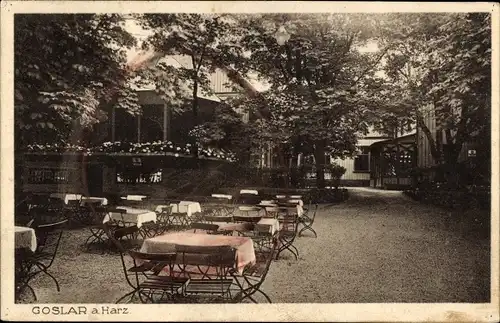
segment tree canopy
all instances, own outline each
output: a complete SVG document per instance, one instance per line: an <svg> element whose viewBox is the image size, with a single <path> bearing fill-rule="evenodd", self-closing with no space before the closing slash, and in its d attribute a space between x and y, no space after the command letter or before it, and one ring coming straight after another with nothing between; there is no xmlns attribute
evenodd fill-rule
<svg viewBox="0 0 500 323"><path fill-rule="evenodd" d="M142 14L135 17L142 27L150 31L150 35L142 44L143 49L154 53L154 63L144 69L134 70L127 69L125 50L134 46L137 40L123 27L124 16L112 14L47 15L16 15L15 58L15 99L17 139L48 141L66 137L73 131L105 119L108 106L119 106L133 113L141 110L132 84L144 82L154 83L157 93L173 107L192 110L195 128L190 132L194 140L241 152L241 156L271 145L278 154L277 159L281 166L297 163L299 153L314 154L319 187L324 186L325 155L342 158L355 154L358 137L367 132L370 127L392 136L418 127L430 142L433 157L437 163L455 164L465 142L472 140L489 142L491 107L490 97L491 45L490 15L486 13L428 13L348 14L332 13L328 14ZM198 118L200 92L211 93L209 77L217 68L226 71L235 84L247 89L247 94L221 103L213 121L202 123ZM271 86L268 90L257 94L244 80L252 72ZM437 130L443 131L447 144L440 145L424 120L427 113L436 118ZM186 57L189 64L169 65L161 58L170 55ZM284 28L290 37L282 45L276 40L276 32ZM247 111L251 118L245 123L237 111Z"/></svg>
<svg viewBox="0 0 500 323"><path fill-rule="evenodd" d="M113 102L126 109L135 110L140 109L134 99L135 93L131 91L126 63L125 50L135 45L135 38L123 28L123 16L112 14L99 15L95 14L42 14L38 15L23 14L15 16L15 36L14 41L15 77L14 82L15 90L16 140L21 146L24 141L33 142L50 142L67 138L72 131L93 124L107 117L103 106Z"/></svg>

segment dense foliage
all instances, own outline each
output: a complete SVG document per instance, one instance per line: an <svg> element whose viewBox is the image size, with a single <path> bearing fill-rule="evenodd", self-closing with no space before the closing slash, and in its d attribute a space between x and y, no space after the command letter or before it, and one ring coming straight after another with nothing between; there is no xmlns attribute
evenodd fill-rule
<svg viewBox="0 0 500 323"><path fill-rule="evenodd" d="M15 35L14 43L15 77L14 81L15 97L16 148L31 142L51 142L57 139L82 139L80 130L106 118L106 105L115 104L132 112L139 110L135 94L130 87L129 76L127 72L125 50L135 45L135 38L123 28L123 16L112 14L42 14L38 15L22 14L15 16Z"/></svg>
<svg viewBox="0 0 500 323"><path fill-rule="evenodd" d="M252 154L261 157L266 149L274 151L273 161L278 168L288 169L297 168L300 154L314 156L317 186L323 189L328 157L345 158L355 154L357 141L370 127L393 137L418 128L429 142L435 163L448 169L447 180L452 182L461 151L467 142L478 144L478 159L489 159L491 103L491 38L490 15L486 13L392 13L388 14L263 14L241 15L219 14L144 14L136 17L142 27L150 31L150 35L140 46L151 55L146 68L128 69L124 50L135 45L137 41L123 27L124 17L120 15L37 15L17 15L15 45L15 89L16 139L20 145L36 142L74 141L82 137L83 129L104 119L111 106L119 106L132 113L140 112L136 93L131 89L134 84L153 83L157 92L172 108L191 111L195 127L190 132L192 139L190 153L200 156L199 144L234 151L241 162L250 162ZM200 95L214 95L209 78L216 69L224 70L242 95L222 102L216 110L213 121L205 122L199 118ZM270 85L266 91L257 92L246 80L251 74ZM289 37L281 42L276 32L286 29ZM430 128L427 117L436 118L436 129ZM175 57L181 64L168 63L168 57ZM242 118L242 111L250 117Z"/></svg>

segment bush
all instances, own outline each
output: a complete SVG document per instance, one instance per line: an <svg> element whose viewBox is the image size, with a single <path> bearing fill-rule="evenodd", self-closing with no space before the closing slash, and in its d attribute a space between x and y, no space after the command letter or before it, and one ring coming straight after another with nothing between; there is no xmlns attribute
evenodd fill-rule
<svg viewBox="0 0 500 323"><path fill-rule="evenodd" d="M427 183L422 183L417 187L404 191L404 194L415 200L442 207L453 209L490 209L490 187L482 187L473 186L465 188L455 189L448 188L445 183L435 182L425 182Z"/></svg>

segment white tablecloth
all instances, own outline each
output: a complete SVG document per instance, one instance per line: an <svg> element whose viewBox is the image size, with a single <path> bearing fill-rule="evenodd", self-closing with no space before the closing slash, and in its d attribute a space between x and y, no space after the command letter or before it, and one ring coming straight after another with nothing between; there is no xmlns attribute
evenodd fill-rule
<svg viewBox="0 0 500 323"><path fill-rule="evenodd" d="M90 203L98 201L100 201L101 205L106 205L108 204L108 200L106 198L100 197L82 197L81 202L83 204L90 202Z"/></svg>
<svg viewBox="0 0 500 323"><path fill-rule="evenodd" d="M103 224L111 220L122 221L129 223L136 223L137 227L141 227L143 223L149 222L151 221L156 222L157 218L156 213L152 211L143 209L137 209L129 207L120 206L116 209L122 209L126 210L126 213L120 214L121 213L110 212L104 217Z"/></svg>
<svg viewBox="0 0 500 323"><path fill-rule="evenodd" d="M257 190L242 189L241 191L240 189L240 194L252 194L257 195L259 194Z"/></svg>
<svg viewBox="0 0 500 323"><path fill-rule="evenodd" d="M15 226L15 248L28 248L32 250L33 252L36 250L37 246L36 234L33 228L19 226Z"/></svg>
<svg viewBox="0 0 500 323"><path fill-rule="evenodd" d="M232 195L220 194L213 194L210 196L217 198L226 199L231 200L232 199Z"/></svg>
<svg viewBox="0 0 500 323"><path fill-rule="evenodd" d="M132 201L141 201L148 196L140 195L128 195L125 197L121 197L121 199Z"/></svg>
<svg viewBox="0 0 500 323"><path fill-rule="evenodd" d="M172 213L186 213L188 217L191 217L194 213L201 212L201 206L199 202L187 201L181 201L181 202L177 204L173 203L169 205L172 206ZM156 212L160 213L162 210L162 208L168 206L166 205L158 205L156 208Z"/></svg>
<svg viewBox="0 0 500 323"><path fill-rule="evenodd" d="M280 226L278 220L273 218L262 218L257 224L256 222L255 229L256 231L269 233L273 235L274 234L278 231Z"/></svg>
<svg viewBox="0 0 500 323"><path fill-rule="evenodd" d="M101 197L96 197L92 196L90 197L84 196L80 194L71 194L57 193L54 193L50 194L50 198L51 197L63 199L65 204L68 204L68 201L73 200L81 200L82 203L85 203L86 201L90 201L90 202L99 200L101 201L101 205L107 205L109 201L105 198Z"/></svg>

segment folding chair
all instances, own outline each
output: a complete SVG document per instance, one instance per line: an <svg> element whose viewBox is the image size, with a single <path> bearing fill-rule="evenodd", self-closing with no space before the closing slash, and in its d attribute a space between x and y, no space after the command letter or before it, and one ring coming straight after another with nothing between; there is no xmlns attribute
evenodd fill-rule
<svg viewBox="0 0 500 323"><path fill-rule="evenodd" d="M270 298L261 288L266 278L277 249L277 240L275 236L267 235L262 235L258 237L252 237L254 244L254 248L257 259L255 265L245 268L245 269L242 275L236 275L237 278L242 278L243 282L236 278L235 280L241 290L235 298L239 303L248 298L254 303L258 303L253 295L256 293L262 294L268 303L272 303Z"/></svg>
<svg viewBox="0 0 500 323"><path fill-rule="evenodd" d="M137 295L142 303L152 302L153 303L162 302L165 296L173 297L177 293L183 294L188 279L180 277L164 276L160 275L166 266L170 269L168 272L173 273L173 268L176 257L176 253L155 254L143 253L133 250L139 247L139 243L132 245L129 251L120 238L124 229L138 231L137 227L118 228L106 222L105 227L105 231L109 238L118 250L120 255L122 269L126 282L133 289L118 299L115 303L119 303L128 298L127 304L134 300L134 296ZM159 295L159 300L154 297Z"/></svg>
<svg viewBox="0 0 500 323"><path fill-rule="evenodd" d="M206 215L202 217L202 222L210 223L217 222L231 222L233 221L233 217L231 216L216 216Z"/></svg>
<svg viewBox="0 0 500 323"><path fill-rule="evenodd" d="M277 219L288 214L288 209L283 207L273 206L268 206L270 207L265 207L266 217L268 218L272 218Z"/></svg>
<svg viewBox="0 0 500 323"><path fill-rule="evenodd" d="M233 302L232 291L234 280L233 274L236 257L236 250L229 246L192 246L176 245L176 252L180 261L178 266L180 270L180 275L190 278L185 291L187 298L194 300L198 298L204 298L211 302L215 302L219 301L226 302Z"/></svg>
<svg viewBox="0 0 500 323"><path fill-rule="evenodd" d="M278 260L281 253L286 250L290 251L294 255L296 260L297 260L299 256L299 252L297 248L293 244L297 235L298 225L298 215L295 213L289 213L279 218L281 228L278 234L278 242L279 240L278 250L276 256L276 260Z"/></svg>
<svg viewBox="0 0 500 323"><path fill-rule="evenodd" d="M251 223L255 223L259 222L262 218L261 216L233 216L233 221L237 223L247 223L245 222Z"/></svg>
<svg viewBox="0 0 500 323"><path fill-rule="evenodd" d="M163 206L159 212L157 212L157 219L156 223L150 222L144 223L141 229L144 231L147 237L152 237L166 233L170 229L172 228L171 218L172 210L172 206L168 205L167 206Z"/></svg>
<svg viewBox="0 0 500 323"><path fill-rule="evenodd" d="M257 206L246 205L242 205L238 207L239 211L242 213L246 216L251 216L249 215L255 216L259 216L262 209L261 208Z"/></svg>
<svg viewBox="0 0 500 323"><path fill-rule="evenodd" d="M94 219L94 210L99 209L97 208L101 207L101 202L95 201L96 202L91 202L83 204L80 203L76 213L75 214L75 220L81 225L85 226L90 225L93 223Z"/></svg>
<svg viewBox="0 0 500 323"><path fill-rule="evenodd" d="M299 216L299 223L303 225L302 229L297 233L300 237L302 233L307 230L312 232L314 234L315 238L317 238L317 234L315 230L311 227L313 226L318 207L318 204L315 204L315 205L312 216L309 216L309 212L304 212L300 218Z"/></svg>
<svg viewBox="0 0 500 323"><path fill-rule="evenodd" d="M56 223L66 219L63 213L56 209L49 209L48 207L39 205L32 207L29 211L29 216L30 220L28 223L30 227L36 227L37 225L51 223Z"/></svg>
<svg viewBox="0 0 500 323"><path fill-rule="evenodd" d="M125 274L128 282L129 273L133 274L134 283L128 284L135 289L121 298L126 298L129 294L133 298L134 294L138 293L141 302L145 302L142 296L144 296L153 303L162 303L166 295L168 300L173 300L178 295L183 296L186 291L186 287L190 278L176 277L173 276L176 257L176 253L164 253L160 254L144 253L132 250L128 250L128 254L133 260L133 266L127 269ZM164 271L164 267L168 267L168 275L159 275Z"/></svg>
<svg viewBox="0 0 500 323"><path fill-rule="evenodd" d="M91 245L99 243L104 245L106 241L106 233L105 235L103 220L106 215L108 209L102 206L98 206L91 210L92 218L89 228L90 234L83 245L89 250Z"/></svg>
<svg viewBox="0 0 500 323"><path fill-rule="evenodd" d="M187 212L172 212L169 216L170 224L173 230L179 231L180 230L184 230L188 228L190 224L190 220Z"/></svg>
<svg viewBox="0 0 500 323"><path fill-rule="evenodd" d="M37 248L35 252L25 250L23 255L19 255L23 258L24 273L25 277L23 285L28 286L30 280L42 273L48 276L55 282L57 291L60 292L60 287L57 280L49 271L56 257L63 231L64 226L67 224L68 220L63 220L55 223L40 224L35 227L35 231L37 239ZM37 297L33 289L31 288L36 301Z"/></svg>

